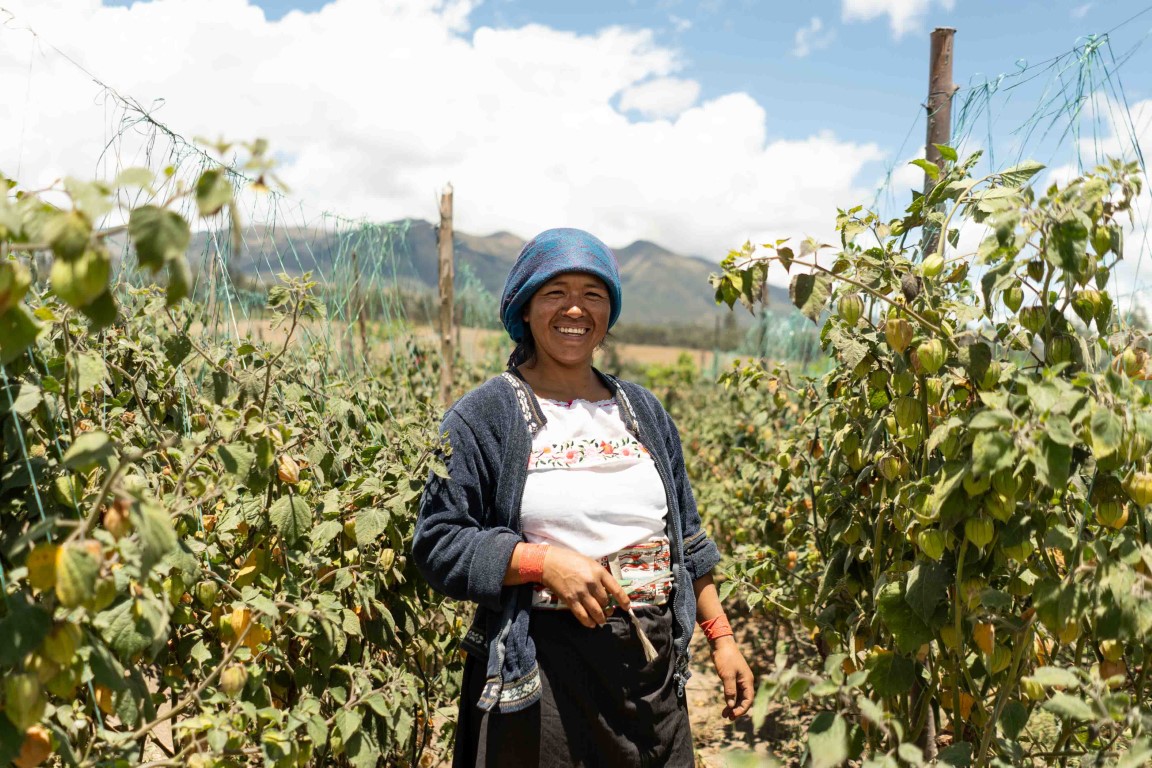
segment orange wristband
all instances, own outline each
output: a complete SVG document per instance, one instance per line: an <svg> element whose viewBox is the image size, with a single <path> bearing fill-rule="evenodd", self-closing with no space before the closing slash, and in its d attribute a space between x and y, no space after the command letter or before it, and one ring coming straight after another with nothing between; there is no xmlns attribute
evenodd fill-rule
<svg viewBox="0 0 1152 768"><path fill-rule="evenodd" d="M544 559L549 548L549 544L526 544L521 548L518 560L518 572L522 582L527 583L542 583Z"/></svg>
<svg viewBox="0 0 1152 768"><path fill-rule="evenodd" d="M701 622L700 626L706 638L710 643L720 638L735 635L725 615L721 614L711 619Z"/></svg>

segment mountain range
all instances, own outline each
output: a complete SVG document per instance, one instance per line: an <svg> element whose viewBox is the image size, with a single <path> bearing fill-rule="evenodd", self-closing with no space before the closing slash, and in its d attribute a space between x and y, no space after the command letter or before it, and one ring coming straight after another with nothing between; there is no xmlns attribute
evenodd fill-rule
<svg viewBox="0 0 1152 768"><path fill-rule="evenodd" d="M372 228L342 232L288 227L273 228L251 225L245 228L243 257L229 260L232 272L266 282L276 272L302 273L309 270L330 282L351 268L349 250L357 250L358 269L376 274L378 280L391 280L411 290L435 291L438 281L437 228L425 220L399 221L384 229ZM747 326L751 319L746 310L716 305L708 278L719 266L702 259L678 254L656 243L641 240L614 250L620 270L624 300L620 323L635 325L692 325L708 327L732 314L739 327ZM457 291L482 289L498 300L505 279L526 240L507 231L481 236L457 231L453 236ZM212 252L209 233L197 233L189 250L191 254ZM790 306L787 290L772 286L769 294L770 307ZM391 263L382 263L387 252L393 255ZM387 232L387 243L378 233Z"/></svg>

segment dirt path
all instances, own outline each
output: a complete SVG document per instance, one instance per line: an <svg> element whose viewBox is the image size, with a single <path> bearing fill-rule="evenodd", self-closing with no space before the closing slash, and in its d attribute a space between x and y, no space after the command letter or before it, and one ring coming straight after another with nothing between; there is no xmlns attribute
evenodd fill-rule
<svg viewBox="0 0 1152 768"><path fill-rule="evenodd" d="M706 641L698 630L692 642L693 674L687 686L688 701L699 768L799 768L803 749L801 741L815 712L808 708L786 702L770 704L766 716L758 729L754 729L751 716L747 715L732 723L722 717L723 699L720 681L712 665ZM728 605L730 616L742 652L756 675L758 684L774 665L777 639L782 640L790 655L801 657L815 654L815 648L794 633L795 628L785 622L776 622L761 612L743 615L736 605Z"/></svg>

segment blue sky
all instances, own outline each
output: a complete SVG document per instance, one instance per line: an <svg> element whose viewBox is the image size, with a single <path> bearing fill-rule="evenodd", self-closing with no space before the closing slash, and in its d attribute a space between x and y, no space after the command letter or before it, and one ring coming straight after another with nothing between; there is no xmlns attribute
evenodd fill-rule
<svg viewBox="0 0 1152 768"><path fill-rule="evenodd" d="M957 0L949 6L928 0L925 12L910 19L908 29L896 35L889 16L882 14L868 20L845 20L841 0L798 2L739 0L581 0L575 3L552 0L485 0L471 14L471 26L520 27L535 24L586 34L614 25L654 30L657 42L679 50L685 66L679 75L700 81L702 100L737 91L748 93L768 108L768 138L799 139L827 128L846 138L896 147L920 114L927 81L928 32L937 25L956 28L955 82L962 87L1047 60L1121 24L1110 36L1117 56L1138 46L1137 56L1123 67L1125 91L1134 102L1152 96L1152 47L1143 45L1152 30L1152 4L1146 0L1049 0ZM252 0L273 21L292 11L313 12L328 4L322 0ZM814 18L822 24L812 52L797 56L797 31L811 26ZM1005 115L1005 123L1024 121L1036 102L1021 97ZM137 0L106 0L106 5L130 5Z"/></svg>
<svg viewBox="0 0 1152 768"><path fill-rule="evenodd" d="M889 170L896 169L889 193L877 199L894 216L923 176L905 164L922 150L929 32L934 26L954 26L958 106L982 83L1005 75L988 108L967 125L968 147L988 149L999 167L1026 155L1052 165L1058 177L1099 152L1130 152L1129 133L1152 142L1152 1L820 0L805 3L740 0L484 0L305 0L2 0L17 20L0 27L0 77L28 95L0 104L0 122L22 126L18 146L0 146L0 168L22 168L35 184L88 168L112 134L123 157L133 152L105 95L65 55L133 100L156 107L156 116L183 136L269 137L295 196L313 209L372 219L433 218L438 191L446 180L457 186L458 228L480 234L505 229L523 236L556 225L584 226L618 246L641 238L712 259L747 239L828 235L836 208L871 202ZM1106 30L1114 30L1089 69L1082 69L1067 52ZM1086 73L1085 97L1076 116L1058 113ZM1130 54L1117 78L1104 82L1099 64ZM1029 136L1016 130L1037 111L1044 113ZM1118 82L1132 114L1120 111Z"/></svg>

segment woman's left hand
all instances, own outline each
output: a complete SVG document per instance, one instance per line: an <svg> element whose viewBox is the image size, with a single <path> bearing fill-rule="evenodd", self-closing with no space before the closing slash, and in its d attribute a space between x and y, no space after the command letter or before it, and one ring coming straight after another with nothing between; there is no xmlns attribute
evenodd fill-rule
<svg viewBox="0 0 1152 768"><path fill-rule="evenodd" d="M747 713L752 705L755 689L754 676L733 637L727 636L716 639L711 649L712 660L722 683L724 697L726 705L723 711L723 716L731 721Z"/></svg>

